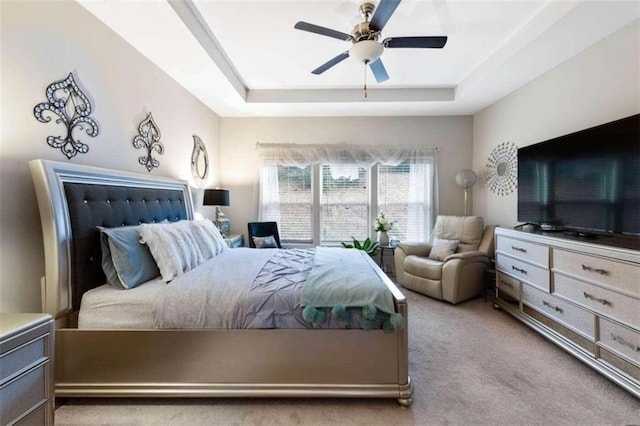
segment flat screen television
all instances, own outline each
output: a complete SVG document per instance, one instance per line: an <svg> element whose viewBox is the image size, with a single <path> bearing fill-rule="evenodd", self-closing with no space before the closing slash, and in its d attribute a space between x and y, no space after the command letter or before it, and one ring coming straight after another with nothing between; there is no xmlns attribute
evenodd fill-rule
<svg viewBox="0 0 640 426"><path fill-rule="evenodd" d="M580 235L593 236L610 234L640 237L640 114L612 122L518 149L518 221L537 225L543 230L574 231Z"/></svg>

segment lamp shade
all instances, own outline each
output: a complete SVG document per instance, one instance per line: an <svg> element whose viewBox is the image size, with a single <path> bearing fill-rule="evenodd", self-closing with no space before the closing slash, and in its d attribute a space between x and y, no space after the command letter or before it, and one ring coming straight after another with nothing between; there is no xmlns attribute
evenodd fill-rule
<svg viewBox="0 0 640 426"><path fill-rule="evenodd" d="M229 191L224 189L206 189L204 193L203 205L218 206L229 206Z"/></svg>
<svg viewBox="0 0 640 426"><path fill-rule="evenodd" d="M349 51L349 56L361 62L369 63L374 61L379 58L382 54L384 50L382 44L372 40L365 40L357 42L353 45Z"/></svg>

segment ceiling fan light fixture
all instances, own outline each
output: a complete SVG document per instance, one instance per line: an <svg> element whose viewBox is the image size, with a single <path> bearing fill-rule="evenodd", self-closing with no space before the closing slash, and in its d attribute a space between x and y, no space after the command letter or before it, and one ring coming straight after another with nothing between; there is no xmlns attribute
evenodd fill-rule
<svg viewBox="0 0 640 426"><path fill-rule="evenodd" d="M353 45L349 51L349 56L361 62L368 63L372 62L379 58L383 54L384 48L381 43L371 40L364 40L358 42Z"/></svg>

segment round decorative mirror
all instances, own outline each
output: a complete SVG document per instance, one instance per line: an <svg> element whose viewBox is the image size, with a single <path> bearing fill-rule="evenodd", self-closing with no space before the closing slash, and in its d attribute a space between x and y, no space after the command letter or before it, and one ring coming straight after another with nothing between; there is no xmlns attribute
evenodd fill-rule
<svg viewBox="0 0 640 426"><path fill-rule="evenodd" d="M490 190L495 193L501 196L507 195L517 188L517 148L515 144L508 142L504 142L496 147L491 153L486 164L486 180Z"/></svg>
<svg viewBox="0 0 640 426"><path fill-rule="evenodd" d="M194 144L191 157L191 165L192 175L198 186L202 188L206 182L206 180L209 170L209 162L206 147L201 139L197 135L193 135L194 140Z"/></svg>

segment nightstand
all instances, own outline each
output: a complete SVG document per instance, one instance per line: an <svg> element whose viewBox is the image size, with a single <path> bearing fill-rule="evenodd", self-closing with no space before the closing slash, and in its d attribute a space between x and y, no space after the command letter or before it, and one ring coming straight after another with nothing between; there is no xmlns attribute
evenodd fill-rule
<svg viewBox="0 0 640 426"><path fill-rule="evenodd" d="M50 315L44 314L13 313L11 314L0 314L0 417L3 424L27 424L54 425L53 365L54 345L54 321Z"/></svg>
<svg viewBox="0 0 640 426"><path fill-rule="evenodd" d="M243 234L235 234L233 235L228 235L228 236L224 238L226 243L230 248L234 248L243 247L244 245L244 238Z"/></svg>

